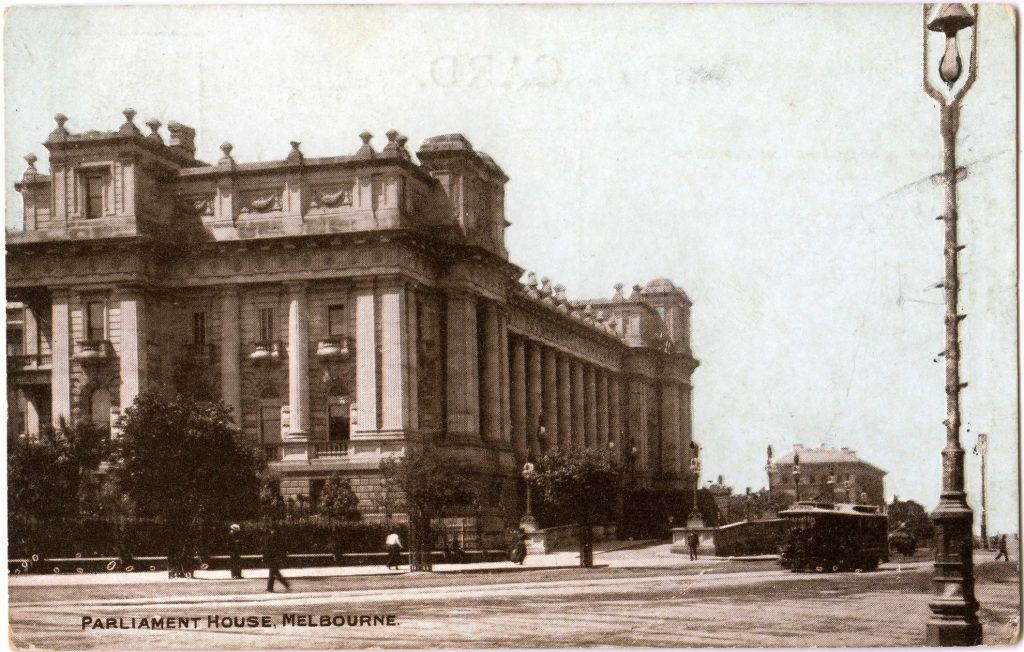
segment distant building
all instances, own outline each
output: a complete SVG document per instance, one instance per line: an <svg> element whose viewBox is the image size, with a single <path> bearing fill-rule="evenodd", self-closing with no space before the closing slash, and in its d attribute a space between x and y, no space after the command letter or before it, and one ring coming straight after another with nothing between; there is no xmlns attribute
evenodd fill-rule
<svg viewBox="0 0 1024 652"><path fill-rule="evenodd" d="M830 448L823 445L816 448L806 448L798 443L794 449L776 461L769 456L768 465L769 488L773 492L780 491L796 499L847 502L884 506L884 481L885 471L857 457L854 451L848 448ZM793 473L798 465L800 473Z"/></svg>

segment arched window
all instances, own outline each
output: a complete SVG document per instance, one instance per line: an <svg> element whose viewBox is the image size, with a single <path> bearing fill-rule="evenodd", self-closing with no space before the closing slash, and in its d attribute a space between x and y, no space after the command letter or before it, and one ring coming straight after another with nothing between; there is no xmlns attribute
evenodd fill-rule
<svg viewBox="0 0 1024 652"><path fill-rule="evenodd" d="M109 427L110 422L111 397L108 390L104 388L98 388L92 392L90 400L90 418L93 424L97 426Z"/></svg>

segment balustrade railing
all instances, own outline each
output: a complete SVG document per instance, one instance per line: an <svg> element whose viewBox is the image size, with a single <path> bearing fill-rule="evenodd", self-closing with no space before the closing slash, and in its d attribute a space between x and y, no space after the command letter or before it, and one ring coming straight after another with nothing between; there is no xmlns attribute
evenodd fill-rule
<svg viewBox="0 0 1024 652"><path fill-rule="evenodd" d="M48 354L20 354L12 355L8 354L7 359L8 369L16 371L47 370L52 367L52 356Z"/></svg>
<svg viewBox="0 0 1024 652"><path fill-rule="evenodd" d="M344 456L348 454L348 442L313 442L313 457L319 458L323 458Z"/></svg>

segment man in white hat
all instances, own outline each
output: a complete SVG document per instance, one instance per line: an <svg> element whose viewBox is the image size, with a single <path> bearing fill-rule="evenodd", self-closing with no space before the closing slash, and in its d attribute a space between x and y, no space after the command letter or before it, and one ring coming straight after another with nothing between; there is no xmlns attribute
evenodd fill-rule
<svg viewBox="0 0 1024 652"><path fill-rule="evenodd" d="M240 537L241 527L237 524L231 524L229 534L229 545L231 578L234 579L242 579L241 563L240 556Z"/></svg>

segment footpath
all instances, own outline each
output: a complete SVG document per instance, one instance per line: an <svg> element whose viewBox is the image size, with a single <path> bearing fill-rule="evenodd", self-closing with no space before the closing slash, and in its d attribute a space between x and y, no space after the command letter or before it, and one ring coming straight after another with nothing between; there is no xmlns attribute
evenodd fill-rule
<svg viewBox="0 0 1024 652"><path fill-rule="evenodd" d="M655 540L642 541L608 541L595 544L594 557L595 566L641 568L673 567L720 563L726 559L709 556L695 562L689 561L688 556L670 552L670 544ZM135 570L131 573L117 569L109 572L97 573L33 573L9 575L9 586L55 586L165 583L169 581L165 570ZM522 566L508 561L487 561L463 563L435 563L432 571L440 573L509 572L527 569L546 569L579 567L579 552L573 550L529 555ZM400 575L409 573L407 562L397 572L382 565L335 566L284 568L284 577L293 578ZM193 580L230 580L229 570L207 570L197 569ZM267 568L253 568L242 571L245 579L267 578ZM757 560L774 558L767 556L743 559Z"/></svg>

